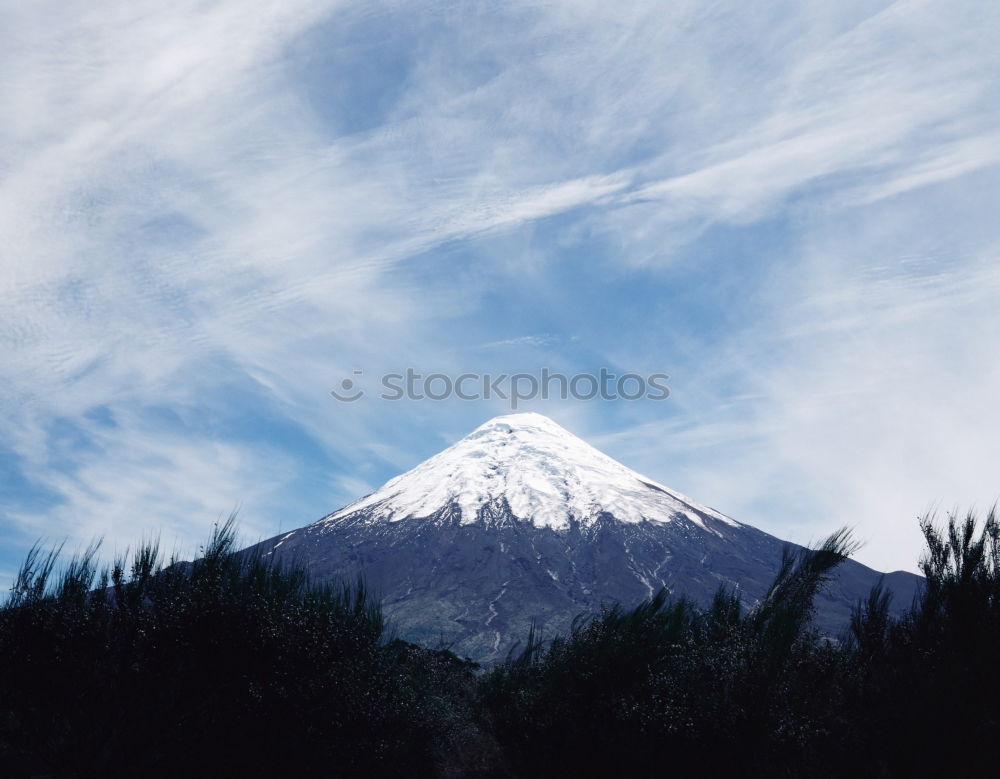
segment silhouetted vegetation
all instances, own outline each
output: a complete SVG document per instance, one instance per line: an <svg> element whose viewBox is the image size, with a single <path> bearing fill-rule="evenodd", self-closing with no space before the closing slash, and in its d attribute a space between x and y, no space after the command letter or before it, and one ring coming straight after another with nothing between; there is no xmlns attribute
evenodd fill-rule
<svg viewBox="0 0 1000 779"><path fill-rule="evenodd" d="M441 773L456 757L445 751L475 718L469 704L474 677L468 664L398 642L385 644L380 611L361 587L311 587L300 570L283 568L258 556L235 553L232 521L217 529L196 563L163 566L156 544L147 544L101 573L94 566L96 546L76 557L55 577L56 556L33 549L21 569L0 620L0 771L2 776L414 776Z"/></svg>
<svg viewBox="0 0 1000 779"><path fill-rule="evenodd" d="M927 519L921 524L929 550L920 565L927 582L918 600L902 620L889 618L889 596L878 585L864 603L857 604L848 634L835 641L810 629L813 596L853 547L846 532L836 533L818 549L783 558L778 575L765 599L744 613L736 595L721 589L708 609L658 596L628 612L614 606L592 621L579 621L569 634L544 649L532 635L523 651L486 675L480 683L496 734L518 776L660 775L672 771L696 771L703 775L858 777L971 776L976 769L996 772L995 744L1000 733L1000 532L992 511L978 537L974 518L950 518L944 531Z"/></svg>
<svg viewBox="0 0 1000 779"><path fill-rule="evenodd" d="M472 662L386 637L379 609L358 584L340 588L311 586L302 572L235 551L231 521L216 531L199 561L163 566L154 543L98 573L93 546L57 571L57 555L32 550L0 615L0 773L6 776L185 775L258 776L653 776L695 770L701 775L911 777L995 773L993 752L1000 730L1000 527L993 511L979 531L973 517L951 517L942 529L925 519L924 589L904 618L891 618L888 593L877 587L855 610L848 632L834 640L810 627L814 596L854 547L847 532L836 533L818 548L784 556L767 597L746 609L736 593L721 589L707 608L660 594L630 610L614 605L595 618L578 617L569 634L544 642L534 634L503 664L479 674Z"/></svg>

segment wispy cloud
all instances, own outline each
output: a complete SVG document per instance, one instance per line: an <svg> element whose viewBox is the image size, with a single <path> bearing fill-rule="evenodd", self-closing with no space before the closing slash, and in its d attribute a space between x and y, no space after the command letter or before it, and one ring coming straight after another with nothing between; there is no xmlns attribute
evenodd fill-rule
<svg viewBox="0 0 1000 779"><path fill-rule="evenodd" d="M420 457L497 407L336 407L326 390L358 366L371 371L422 362L450 371L485 343L499 366L535 360L540 349L568 369L647 364L677 375L667 423L662 408L560 407L557 412L590 434L638 424L633 450L658 477L750 520L823 501L826 523L849 486L823 487L848 451L892 486L883 494L918 494L935 469L948 494L982 494L985 472L953 457L962 435L981 462L993 451L974 419L996 385L990 330L997 224L982 205L952 212L942 205L975 188L985 199L998 178L997 12L979 3L905 2L783 3L766 10L741 4L556 2L454 9L436 4L295 1L255 3L108 2L32 3L9 11L0 42L0 269L0 430L20 473L56 506L44 514L15 494L4 509L16 534L105 534L119 544L155 526L186 536L239 501L251 530L265 533L283 503L317 515ZM915 418L937 452L919 469L876 445L858 453L851 439L909 441ZM900 402L899 393L935 361L945 366L951 402ZM964 231L948 260L926 224L943 213ZM68 422L90 443L54 460L53 430ZM98 407L128 423L111 430L82 421ZM331 473L291 489L287 483L315 466ZM751 237L720 246L724 230L745 231ZM845 504L856 514L870 495L861 490ZM926 256L925 267L902 263L906 254ZM171 408L170 423L155 418L151 408ZM893 559L889 540L871 559ZM978 330L956 312L974 309Z"/></svg>
<svg viewBox="0 0 1000 779"><path fill-rule="evenodd" d="M549 333L542 333L515 337L486 343L481 345L481 348L491 349L496 348L525 346L534 347L541 347L552 346L559 343L563 340L561 336Z"/></svg>

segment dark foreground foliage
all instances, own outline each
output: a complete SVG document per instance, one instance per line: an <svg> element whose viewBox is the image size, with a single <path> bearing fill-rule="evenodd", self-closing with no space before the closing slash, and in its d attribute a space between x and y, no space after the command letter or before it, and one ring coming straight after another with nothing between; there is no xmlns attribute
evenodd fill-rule
<svg viewBox="0 0 1000 779"><path fill-rule="evenodd" d="M836 642L809 629L813 595L853 547L845 533L833 535L818 549L785 559L767 597L744 614L736 595L721 590L708 609L658 596L630 611L610 607L597 620L578 622L567 637L555 639L546 650L532 636L521 654L487 674L480 683L496 734L518 776L657 776L689 770L703 776L831 777L930 777L995 775L1000 769L1000 546L996 513L991 512L979 536L972 515L960 522L953 515L942 532L927 519L921 524L929 550L920 565L927 581L920 597L903 620L889 619L889 596L878 587L855 609L849 633Z"/></svg>
<svg viewBox="0 0 1000 779"><path fill-rule="evenodd" d="M265 559L235 553L232 523L217 530L198 562L162 567L156 545L146 545L102 574L94 570L95 548L77 557L55 576L56 556L32 551L0 616L0 776L341 776L548 777L661 776L697 771L699 776L836 777L908 777L995 774L1000 720L1000 527L993 511L979 532L971 515L939 529L924 520L926 587L904 619L890 619L888 596L878 587L858 606L848 633L835 641L811 629L813 596L853 547L847 532L836 533L817 549L786 555L767 597L747 610L736 594L721 589L708 609L661 594L630 610L612 606L594 619L578 619L569 635L545 643L530 635L523 651L485 674L452 654L386 638L379 610L362 587L311 587L300 570L279 568Z"/></svg>
<svg viewBox="0 0 1000 779"><path fill-rule="evenodd" d="M488 752L474 724L472 666L447 653L427 651L398 641L385 644L380 609L369 602L363 587L310 587L300 570L283 569L262 558L235 554L232 521L217 530L198 562L161 567L157 545L148 544L99 575L94 568L95 547L73 559L59 577L53 575L55 556L32 551L0 616L0 776L419 776L446 773L468 773L454 747L470 743Z"/></svg>

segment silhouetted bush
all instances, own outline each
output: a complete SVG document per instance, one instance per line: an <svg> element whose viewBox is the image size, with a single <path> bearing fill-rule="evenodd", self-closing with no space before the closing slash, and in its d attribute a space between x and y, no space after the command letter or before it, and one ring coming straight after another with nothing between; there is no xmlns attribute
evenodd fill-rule
<svg viewBox="0 0 1000 779"><path fill-rule="evenodd" d="M721 589L708 609L700 610L685 600L670 602L663 592L628 612L614 606L593 620L578 620L567 638L555 638L546 650L532 636L523 652L492 671L483 679L484 699L492 713L495 730L521 776L602 775L622 771L629 775L649 775L665 769L728 769L742 773L795 759L803 744L822 727L813 701L837 673L838 655L809 629L813 597L823 581L852 548L847 534L841 531L816 550L783 557L778 575L765 598L744 615L737 596ZM808 701L799 693L809 687Z"/></svg>
<svg viewBox="0 0 1000 779"><path fill-rule="evenodd" d="M854 677L849 710L844 715L843 739L855 759L893 776L930 776L995 774L1000 766L994 747L1000 736L1000 531L994 508L977 537L975 517L970 513L963 519L951 514L944 529L936 528L930 517L920 521L927 548L919 566L926 580L919 598L907 615L895 622L887 617L888 597L877 589L855 610L848 646Z"/></svg>
<svg viewBox="0 0 1000 779"><path fill-rule="evenodd" d="M929 550L920 565L927 582L909 613L899 621L889 618L889 596L879 584L855 610L847 636L823 637L811 628L812 602L819 588L854 547L846 531L835 534L817 549L785 556L773 585L763 600L745 611L736 595L721 589L708 609L699 609L684 600L669 601L663 593L629 611L614 606L595 618L577 620L568 637L556 637L547 648L532 634L524 650L484 676L481 686L494 731L518 776L655 776L684 771L706 776L908 777L965 775L998 770L993 750L1000 731L1000 532L992 511L978 537L971 515L961 523L951 516L945 530L937 530L928 518L921 523Z"/></svg>
<svg viewBox="0 0 1000 779"><path fill-rule="evenodd" d="M261 557L233 553L234 534L231 520L215 532L199 561L162 567L156 544L146 544L99 575L94 568L95 546L75 558L55 577L56 555L31 550L0 618L0 769L3 776L350 775L410 776L434 774L461 712L469 708L460 691L475 680L468 665L384 646L382 616L362 587L311 587L300 570L284 569Z"/></svg>

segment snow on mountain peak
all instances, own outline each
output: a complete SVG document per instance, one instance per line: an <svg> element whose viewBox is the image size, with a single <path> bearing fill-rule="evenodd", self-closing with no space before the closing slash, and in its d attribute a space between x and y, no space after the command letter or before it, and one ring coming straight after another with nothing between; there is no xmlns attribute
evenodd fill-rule
<svg viewBox="0 0 1000 779"><path fill-rule="evenodd" d="M558 530L567 529L572 518L586 526L606 512L622 522L667 522L683 516L703 527L703 514L734 525L734 521L628 468L591 446L544 415L536 413L519 413L494 417L451 446L389 482L367 496L320 521L329 522L366 510L390 521L426 517L455 503L460 508L462 524L475 522L480 506L504 498L516 518Z"/></svg>

